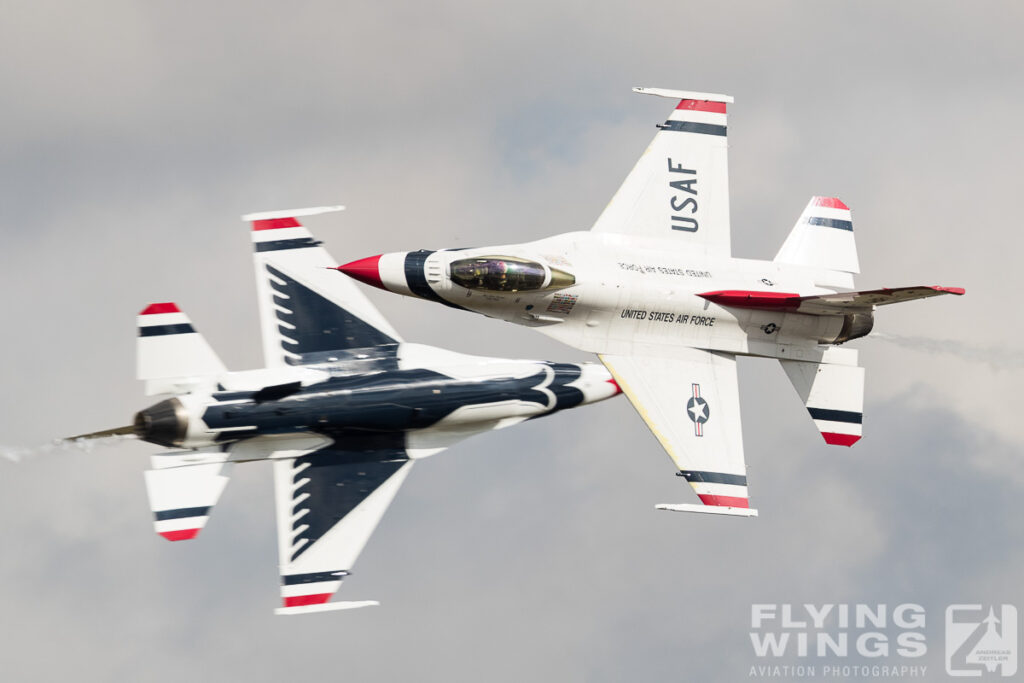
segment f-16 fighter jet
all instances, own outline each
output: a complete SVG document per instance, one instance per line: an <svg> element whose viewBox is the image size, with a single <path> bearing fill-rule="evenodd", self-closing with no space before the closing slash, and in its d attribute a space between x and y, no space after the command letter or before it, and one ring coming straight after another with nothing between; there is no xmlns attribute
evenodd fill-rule
<svg viewBox="0 0 1024 683"><path fill-rule="evenodd" d="M944 294L964 294L964 289L930 286L852 291L859 267L850 208L835 197L812 197L773 261L732 258L730 248L726 108L731 96L638 87L634 91L676 100L675 108L589 232L572 232L529 243L469 249L391 253L365 258L339 267L340 271L367 284L530 327L574 347L597 353L703 504L661 505L662 509L751 516L741 430L736 365L738 354L778 359L827 444L850 446L861 437L864 377L855 350L837 346L871 332L874 307Z"/></svg>
<svg viewBox="0 0 1024 683"><path fill-rule="evenodd" d="M253 214L242 218L251 220L265 368L230 373L175 303L151 303L138 316L138 377L145 381L147 393L172 395L135 415L134 425L72 439L127 434L175 450L155 455L145 480L157 532L173 542L192 538L204 527L235 463L273 460L282 600L279 615L359 607L377 602L330 602L416 460L432 455L470 436L614 396L620 392L609 372L598 363L569 364L476 357L406 342L351 282L332 271L337 264L296 218L342 207Z"/></svg>

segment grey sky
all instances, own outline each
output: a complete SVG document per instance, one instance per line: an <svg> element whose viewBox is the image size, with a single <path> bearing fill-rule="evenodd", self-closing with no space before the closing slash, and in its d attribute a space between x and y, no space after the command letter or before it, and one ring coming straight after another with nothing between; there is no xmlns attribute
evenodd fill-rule
<svg viewBox="0 0 1024 683"><path fill-rule="evenodd" d="M242 212L338 202L348 211L307 221L339 261L394 250L518 242L590 226L666 115L665 101L630 94L634 85L729 92L733 242L735 255L770 259L812 194L836 194L853 207L865 286L964 285L968 297L914 303L879 313L876 330L929 341L921 351L869 339L859 343L868 376L865 438L850 451L824 447L780 369L767 361L742 363L742 409L755 521L655 513L653 505L693 497L626 401L616 400L474 439L417 466L342 591L345 598L382 600L380 609L278 619L270 470L255 464L239 468L205 531L192 543L169 544L153 534L141 477L150 448L135 444L0 463L0 604L0 677L11 680L286 680L347 675L353 680L743 680L755 660L748 639L751 602L919 602L929 609L929 667L942 671L942 610L956 602L1024 603L1022 538L1021 321L1014 311L1024 240L1019 223L1024 8L1012 3L768 2L534 3L223 2L191 8L173 2L0 2L0 177L4 332L0 340L2 444L20 446L125 423L146 402L134 377L134 314L150 301L178 301L233 370L260 363L250 253ZM569 360L587 356L524 329L416 301L369 293L406 338L467 352ZM987 349L1006 349L1017 363L978 362Z"/></svg>

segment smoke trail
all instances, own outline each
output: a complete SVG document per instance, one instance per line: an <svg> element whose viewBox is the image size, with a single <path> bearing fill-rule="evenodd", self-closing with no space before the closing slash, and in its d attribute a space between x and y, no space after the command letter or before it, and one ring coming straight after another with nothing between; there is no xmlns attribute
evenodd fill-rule
<svg viewBox="0 0 1024 683"><path fill-rule="evenodd" d="M1024 368L1024 350L981 346L953 340L944 340L915 336L908 336L883 333L873 333L870 338L874 338L904 347L930 353L942 353L954 355L968 361L984 363L995 369L1016 368Z"/></svg>
<svg viewBox="0 0 1024 683"><path fill-rule="evenodd" d="M115 435L95 439L57 440L32 447L16 446L0 446L0 456L12 462L17 463L29 458L57 453L93 453L96 449L115 445L129 439L134 440L134 435Z"/></svg>

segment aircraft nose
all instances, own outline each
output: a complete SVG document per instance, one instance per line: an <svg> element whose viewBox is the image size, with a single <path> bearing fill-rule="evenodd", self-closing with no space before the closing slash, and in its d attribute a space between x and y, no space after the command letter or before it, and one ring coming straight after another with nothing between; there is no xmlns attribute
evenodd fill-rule
<svg viewBox="0 0 1024 683"><path fill-rule="evenodd" d="M374 256L363 258L337 267L337 270L363 283L382 289L386 289L381 278L379 264L382 254L379 254Z"/></svg>

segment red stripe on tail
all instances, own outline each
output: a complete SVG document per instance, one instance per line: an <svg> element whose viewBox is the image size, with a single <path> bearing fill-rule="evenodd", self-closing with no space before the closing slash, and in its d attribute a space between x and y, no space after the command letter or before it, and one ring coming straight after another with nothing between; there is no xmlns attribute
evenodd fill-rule
<svg viewBox="0 0 1024 683"><path fill-rule="evenodd" d="M168 302L166 303L155 303L151 304L141 311L139 315L144 315L170 313L180 313L180 310L175 303Z"/></svg>
<svg viewBox="0 0 1024 683"><path fill-rule="evenodd" d="M285 218L259 220L253 221L253 230L256 231L264 230L285 228L302 227L297 218L287 217Z"/></svg>
<svg viewBox="0 0 1024 683"><path fill-rule="evenodd" d="M326 603L333 593L327 593L325 594L319 594L285 597L283 599L284 607L294 607Z"/></svg>
<svg viewBox="0 0 1024 683"><path fill-rule="evenodd" d="M849 207L843 202L837 198L833 197L815 197L814 205L820 207L849 210Z"/></svg>
<svg viewBox="0 0 1024 683"><path fill-rule="evenodd" d="M822 432L822 435L827 444L834 445L851 446L862 438L860 435L833 433L829 432Z"/></svg>
<svg viewBox="0 0 1024 683"><path fill-rule="evenodd" d="M744 508L749 508L749 501L745 498L706 494L697 494L701 501L706 505L733 507Z"/></svg>
<svg viewBox="0 0 1024 683"><path fill-rule="evenodd" d="M176 541L187 540L195 538L199 532L199 528L195 529L188 529L160 532L158 534L171 541Z"/></svg>
<svg viewBox="0 0 1024 683"><path fill-rule="evenodd" d="M726 103L700 100L682 99L675 109L679 110L690 110L726 114Z"/></svg>

